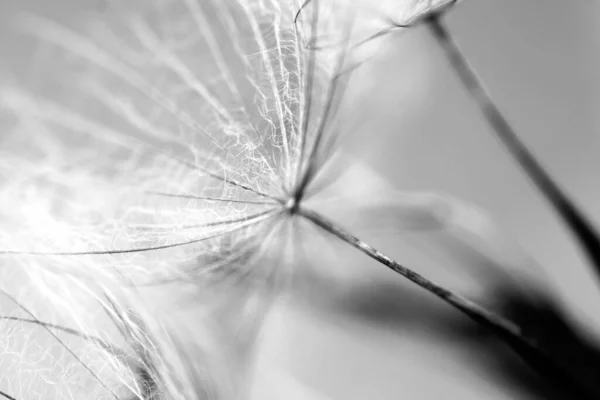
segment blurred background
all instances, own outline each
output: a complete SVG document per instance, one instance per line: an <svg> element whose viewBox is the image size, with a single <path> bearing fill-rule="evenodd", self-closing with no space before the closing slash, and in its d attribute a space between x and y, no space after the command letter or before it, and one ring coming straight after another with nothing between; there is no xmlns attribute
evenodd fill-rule
<svg viewBox="0 0 600 400"><path fill-rule="evenodd" d="M561 223L497 141L462 88L427 28L423 26L393 34L380 41L381 53L362 68L350 103L369 116L344 145L347 153L363 162L370 178L353 182L350 178L344 185L387 185L389 190L443 192L480 206L535 260L516 264L533 270L506 272L510 282L521 281L520 273L536 275L572 328L594 345L600 343L600 291L594 276ZM399 280L388 271L350 249L332 244L316 262L332 269L332 276L340 282L334 290L318 286L308 289L315 301L283 303L275 312L265 332L264 359L276 360L304 383L330 399L519 399L548 398L539 381L518 360L455 312ZM524 142L594 222L600 225L600 114L595 111L600 105L600 2L587 0L564 1L558 0L464 1L444 18L451 31L495 99ZM367 229L357 234L406 265L492 302L499 278L498 266L452 245L440 234ZM7 27L18 12L31 11L61 21L76 19L86 12L104 7L102 0L0 0L0 24ZM0 38L0 73L8 77L29 67L34 53L17 34L3 28Z"/></svg>

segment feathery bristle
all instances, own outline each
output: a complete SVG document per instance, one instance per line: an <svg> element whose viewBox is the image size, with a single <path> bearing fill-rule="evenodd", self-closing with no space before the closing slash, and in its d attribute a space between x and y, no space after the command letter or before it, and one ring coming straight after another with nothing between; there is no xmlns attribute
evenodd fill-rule
<svg viewBox="0 0 600 400"><path fill-rule="evenodd" d="M37 354L24 348L22 362L13 366L6 392L29 399L28 387L35 386L49 394L47 386L60 381L51 397L103 398L129 391L131 398L230 398L238 389L245 365L265 312L291 272L282 264L287 246L287 229L281 228L294 212L287 200L306 189L313 177L323 136L333 134L339 80L333 78L344 67L347 48L339 47L333 68L310 46L326 18L318 18L325 8L318 1L301 4L291 1L142 0L122 4L112 3L103 16L95 15L82 28L28 15L19 25L23 32L53 49L63 61L44 64L46 80L42 86L3 84L0 94L1 108L11 121L10 134L4 139L0 167L3 230L0 234L0 262L3 266L4 290L29 315L7 314L2 324L38 324L50 339L62 344L62 334L70 334L70 342L51 352L58 371L78 361L83 387L66 376L45 370L28 379L26 359ZM192 310L197 321L186 325L184 310ZM3 342L18 346L13 335ZM20 283L17 292L8 282Z"/></svg>

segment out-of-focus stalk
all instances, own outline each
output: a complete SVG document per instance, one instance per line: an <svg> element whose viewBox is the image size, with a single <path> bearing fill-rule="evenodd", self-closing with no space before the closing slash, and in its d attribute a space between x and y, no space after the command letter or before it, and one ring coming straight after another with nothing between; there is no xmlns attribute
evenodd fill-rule
<svg viewBox="0 0 600 400"><path fill-rule="evenodd" d="M433 35L443 50L450 63L469 95L474 101L488 124L499 139L535 185L549 202L571 232L591 263L600 280L600 236L595 228L568 196L561 189L545 170L521 140L488 92L460 48L442 22L439 15L430 15L427 22Z"/></svg>
<svg viewBox="0 0 600 400"><path fill-rule="evenodd" d="M535 371L548 378L555 384L582 399L596 399L600 394L597 389L588 385L580 379L569 372L564 365L538 346L535 341L523 334L519 326L467 299L439 285L425 277L402 265L365 242L346 231L333 222L316 212L303 208L299 208L298 213L326 231L332 234L353 247L439 298L451 306L457 309L474 321L490 330L520 355Z"/></svg>

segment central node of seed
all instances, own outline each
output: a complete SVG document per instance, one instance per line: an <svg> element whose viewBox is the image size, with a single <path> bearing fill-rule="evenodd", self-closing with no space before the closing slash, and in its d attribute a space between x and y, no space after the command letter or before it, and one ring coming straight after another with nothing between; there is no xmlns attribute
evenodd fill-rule
<svg viewBox="0 0 600 400"><path fill-rule="evenodd" d="M285 206L286 210L291 214L293 215L294 214L298 211L298 208L299 204L296 198L292 196L286 201Z"/></svg>

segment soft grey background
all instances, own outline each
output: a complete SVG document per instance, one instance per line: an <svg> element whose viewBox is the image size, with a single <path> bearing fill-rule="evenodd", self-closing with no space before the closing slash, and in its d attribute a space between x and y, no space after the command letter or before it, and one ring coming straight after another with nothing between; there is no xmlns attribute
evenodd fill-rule
<svg viewBox="0 0 600 400"><path fill-rule="evenodd" d="M600 333L600 294L591 274L561 225L491 134L464 92L426 29L420 28L385 41L385 54L367 67L373 70L363 101L376 117L354 137L348 147L401 189L438 190L448 192L484 207L528 250L543 267L552 286L573 319L590 333ZM600 2L588 0L483 0L465 2L447 17L448 25L510 121L546 167L592 218L600 224L600 184L600 115L595 111L600 105ZM335 399L418 399L449 398L504 399L526 397L495 381L466 349L436 337L435 333L360 323L341 317L318 317L301 313L281 316L286 322L285 339L293 343L283 354L279 348L273 351L305 382ZM0 24L9 25L17 11L29 10L60 20L76 18L84 11L103 4L98 0L0 0ZM30 52L19 38L3 29L0 39L0 68L6 73L15 72L30 64ZM375 243L405 262L397 245L398 237L374 237ZM357 257L352 257L356 265L378 267ZM389 276L383 271L372 280L384 282Z"/></svg>

